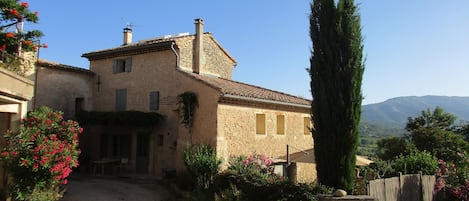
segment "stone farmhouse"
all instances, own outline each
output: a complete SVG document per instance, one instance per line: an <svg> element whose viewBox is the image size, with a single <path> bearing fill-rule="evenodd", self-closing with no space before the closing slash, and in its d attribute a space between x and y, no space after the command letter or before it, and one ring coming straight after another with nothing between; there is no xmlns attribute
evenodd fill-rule
<svg viewBox="0 0 469 201"><path fill-rule="evenodd" d="M226 165L230 157L238 155L263 154L284 161L287 154L286 145L290 145L291 151L300 153L313 147L313 140L311 135L310 100L232 80L232 72L237 62L209 32L204 32L204 20L195 19L195 34L186 33L132 42L132 29L124 29L123 44L113 48L89 52L82 55L90 61L89 70L41 60L38 62L35 106L46 105L65 112L65 117L74 118L81 110L122 114L127 112L136 111L147 114L158 113L164 117L155 124L98 123L85 125L85 131L81 138L81 146L83 154L84 165L103 162L107 159L118 158L125 159L125 171L160 176L172 171L178 172L184 169L182 154L186 147L196 144L209 144L215 147L217 154ZM181 124L181 112L180 95L187 92L196 95L198 105L195 109L192 127L188 128ZM298 163L297 164L297 178L299 182L313 181L316 176L314 163ZM294 163L296 158L291 158Z"/></svg>

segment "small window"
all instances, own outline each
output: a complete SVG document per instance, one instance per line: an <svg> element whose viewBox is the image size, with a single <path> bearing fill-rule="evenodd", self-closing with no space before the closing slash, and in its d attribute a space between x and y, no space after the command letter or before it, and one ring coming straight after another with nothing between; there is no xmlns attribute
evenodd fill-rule
<svg viewBox="0 0 469 201"><path fill-rule="evenodd" d="M283 115L277 115L277 134L282 135L286 134L285 133L285 116Z"/></svg>
<svg viewBox="0 0 469 201"><path fill-rule="evenodd" d="M265 114L256 114L256 134L266 134L265 129L266 131L265 124Z"/></svg>
<svg viewBox="0 0 469 201"><path fill-rule="evenodd" d="M131 58L127 58L125 59L118 59L114 60L113 65L113 72L114 74L118 73L127 72L131 72L132 62Z"/></svg>
<svg viewBox="0 0 469 201"><path fill-rule="evenodd" d="M84 110L84 98L82 97L78 97L76 98L75 99L75 114L77 114Z"/></svg>
<svg viewBox="0 0 469 201"><path fill-rule="evenodd" d="M126 89L117 89L116 92L115 109L117 111L125 111L126 109L126 101L127 93Z"/></svg>
<svg viewBox="0 0 469 201"><path fill-rule="evenodd" d="M150 110L158 110L159 108L159 91L152 91L154 92L150 92Z"/></svg>
<svg viewBox="0 0 469 201"><path fill-rule="evenodd" d="M304 135L310 135L311 133L311 121L310 117L304 117Z"/></svg>

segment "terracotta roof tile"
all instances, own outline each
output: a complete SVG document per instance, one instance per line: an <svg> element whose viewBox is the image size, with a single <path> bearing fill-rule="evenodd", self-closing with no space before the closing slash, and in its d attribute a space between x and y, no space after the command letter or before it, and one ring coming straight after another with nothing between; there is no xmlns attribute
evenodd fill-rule
<svg viewBox="0 0 469 201"><path fill-rule="evenodd" d="M39 59L37 63L38 63L38 66L51 68L63 70L78 72L83 73L90 74L94 74L94 72L90 71L90 70L79 67L72 66L49 61L43 59Z"/></svg>
<svg viewBox="0 0 469 201"><path fill-rule="evenodd" d="M311 104L311 100L306 99L299 97L276 91L248 84L226 79L221 78L214 76L207 75L203 75L181 71L183 73L195 79L203 82L220 91L224 95L229 95L242 97L246 98L259 99L269 101L296 104L309 107Z"/></svg>

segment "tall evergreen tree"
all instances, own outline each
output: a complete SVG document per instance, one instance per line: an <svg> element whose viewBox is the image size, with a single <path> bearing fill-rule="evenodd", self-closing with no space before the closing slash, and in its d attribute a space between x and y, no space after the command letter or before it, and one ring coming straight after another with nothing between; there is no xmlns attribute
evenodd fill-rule
<svg viewBox="0 0 469 201"><path fill-rule="evenodd" d="M362 56L363 47L361 31L360 18L353 0L329 0L314 0L311 5L310 26L310 35L313 45L310 63L311 89L313 98L312 107L312 117L314 125L313 132L315 154L317 165L317 171L319 182L323 184L351 192L354 184L355 174L356 151L358 138L358 125L360 120L362 96L361 89L362 77L364 70L364 62Z"/></svg>

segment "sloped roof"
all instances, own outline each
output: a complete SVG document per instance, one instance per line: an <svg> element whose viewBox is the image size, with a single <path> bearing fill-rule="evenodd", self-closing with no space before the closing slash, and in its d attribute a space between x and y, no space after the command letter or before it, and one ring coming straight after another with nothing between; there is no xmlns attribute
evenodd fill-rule
<svg viewBox="0 0 469 201"><path fill-rule="evenodd" d="M135 43L120 46L112 48L85 53L81 56L92 60L103 59L111 57L126 55L134 55L143 53L150 52L165 50L170 50L173 43L178 41L178 39L182 39L196 36L194 34L182 33L183 34L170 35L154 38L142 40ZM205 32L204 35L207 35L232 61L236 63L236 61L218 42L213 36L211 32Z"/></svg>
<svg viewBox="0 0 469 201"><path fill-rule="evenodd" d="M194 79L202 82L219 91L224 96L228 96L232 98L239 98L255 100L263 100L272 103L285 103L295 105L302 107L310 107L312 101L307 99L268 89L248 84L226 79L214 76L197 74L184 71L179 71Z"/></svg>
<svg viewBox="0 0 469 201"><path fill-rule="evenodd" d="M49 61L43 59L39 59L37 63L38 63L38 66L63 70L77 72L81 73L90 74L94 75L94 72L90 71L90 70L79 67L72 66L58 63Z"/></svg>

